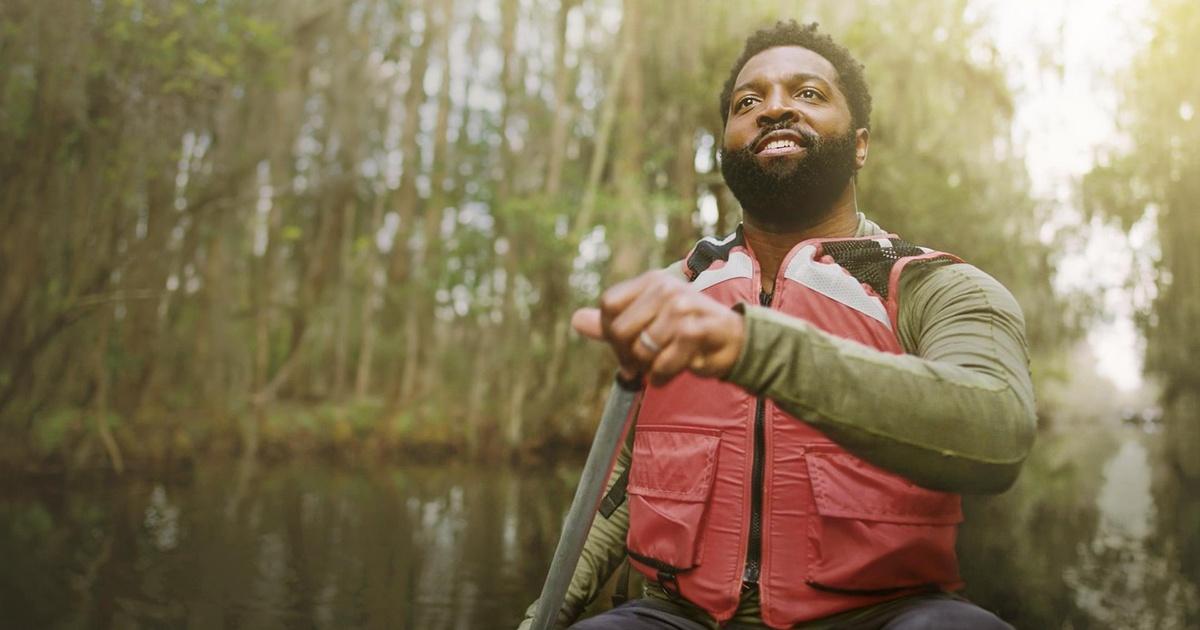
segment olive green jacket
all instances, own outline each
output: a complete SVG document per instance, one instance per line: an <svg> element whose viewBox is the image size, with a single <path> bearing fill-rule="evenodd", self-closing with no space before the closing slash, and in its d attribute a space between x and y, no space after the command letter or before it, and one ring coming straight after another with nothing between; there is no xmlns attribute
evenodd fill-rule
<svg viewBox="0 0 1200 630"><path fill-rule="evenodd" d="M901 277L897 333L907 354L890 354L826 333L802 320L760 306L740 304L747 330L742 352L726 379L757 395L766 395L789 413L812 424L848 450L874 464L904 476L927 488L962 493L997 493L1013 484L1034 440L1036 421L1022 311L1009 291L989 275L968 263L937 266L918 266ZM596 517L558 620L568 626L597 595L623 559L629 512L624 504L608 517ZM734 620L744 623L760 622L756 589L745 594ZM857 237L886 233L860 214ZM629 443L621 450L610 484L631 462ZM701 610L684 606L678 612L715 628L715 623ZM822 620L802 627L823 628L859 613L853 611L836 619ZM646 595L666 601L665 595L651 582Z"/></svg>

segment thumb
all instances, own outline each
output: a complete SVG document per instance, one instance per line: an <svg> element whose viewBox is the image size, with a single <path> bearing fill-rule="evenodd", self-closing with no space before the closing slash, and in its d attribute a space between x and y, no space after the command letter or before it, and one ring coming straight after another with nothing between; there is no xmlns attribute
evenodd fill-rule
<svg viewBox="0 0 1200 630"><path fill-rule="evenodd" d="M601 323L601 316L598 308L587 307L578 309L574 312L571 318L571 325L577 332L586 337L597 340L603 339Z"/></svg>

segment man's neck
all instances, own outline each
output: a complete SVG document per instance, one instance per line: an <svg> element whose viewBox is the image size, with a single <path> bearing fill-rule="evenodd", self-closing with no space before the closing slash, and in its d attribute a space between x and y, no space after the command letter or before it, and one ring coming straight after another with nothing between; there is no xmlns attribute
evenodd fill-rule
<svg viewBox="0 0 1200 630"><path fill-rule="evenodd" d="M851 182L836 201L830 211L817 223L800 228L791 228L759 223L748 212L743 215L743 234L759 263L763 290L773 294L775 277L784 258L799 242L814 238L828 238L851 237L855 235L858 227L858 217L854 187Z"/></svg>

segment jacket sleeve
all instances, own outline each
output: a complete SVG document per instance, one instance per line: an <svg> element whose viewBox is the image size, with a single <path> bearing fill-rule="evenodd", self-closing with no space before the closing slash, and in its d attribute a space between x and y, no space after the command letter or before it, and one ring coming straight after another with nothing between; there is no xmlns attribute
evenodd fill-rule
<svg viewBox="0 0 1200 630"><path fill-rule="evenodd" d="M727 379L755 393L769 397L789 413L811 423L852 453L931 489L969 493L1002 492L1014 482L1034 439L1036 420L1022 313L1013 296L997 281L971 265L955 264L906 272L901 279L897 333L908 354L889 354L821 331L804 320L745 303L738 307L745 315L746 343Z"/></svg>
<svg viewBox="0 0 1200 630"><path fill-rule="evenodd" d="M606 583L625 557L625 540L629 525L628 502L624 500L617 509L606 518L598 512L594 519L559 614L556 627L565 628L573 623L600 593ZM631 442L633 431L631 427L606 485L606 493L611 490L613 484L629 466L631 461ZM527 608L521 628L530 627L537 605L537 600Z"/></svg>

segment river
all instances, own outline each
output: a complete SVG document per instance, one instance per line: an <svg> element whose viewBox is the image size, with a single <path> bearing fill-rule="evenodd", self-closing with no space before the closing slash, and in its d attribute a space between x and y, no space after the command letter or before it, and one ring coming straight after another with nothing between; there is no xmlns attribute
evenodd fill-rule
<svg viewBox="0 0 1200 630"><path fill-rule="evenodd" d="M467 629L515 627L526 605L537 593L578 473L576 465L531 469L458 465L440 467L399 465L347 467L315 462L247 466L230 462L198 464L189 471L163 475L63 480L4 479L0 518L0 626L18 628L359 628ZM958 545L969 596L1021 628L1200 628L1200 502L1157 463L1158 436L1125 426L1042 437L1015 488L1002 496L969 499Z"/></svg>

